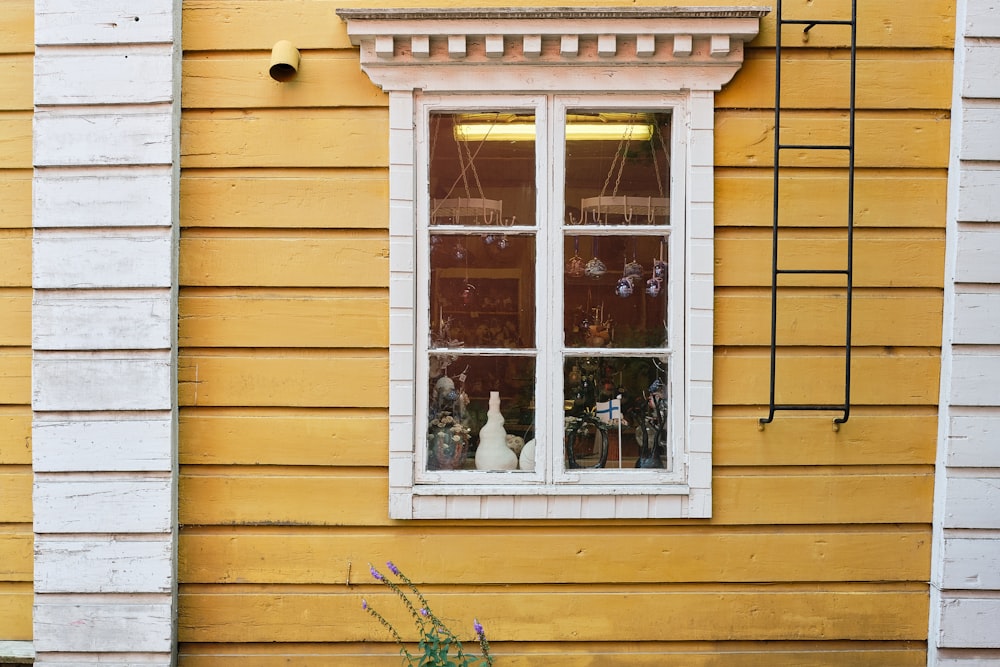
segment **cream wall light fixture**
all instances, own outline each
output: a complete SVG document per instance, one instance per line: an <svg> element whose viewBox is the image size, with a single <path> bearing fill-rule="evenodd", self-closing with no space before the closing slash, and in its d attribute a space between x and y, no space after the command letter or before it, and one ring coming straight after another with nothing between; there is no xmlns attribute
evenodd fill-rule
<svg viewBox="0 0 1000 667"><path fill-rule="evenodd" d="M279 82L285 82L291 80L296 74L298 70L300 62L300 54L297 48L288 40L281 40L274 45L272 49L269 73L270 77Z"/></svg>

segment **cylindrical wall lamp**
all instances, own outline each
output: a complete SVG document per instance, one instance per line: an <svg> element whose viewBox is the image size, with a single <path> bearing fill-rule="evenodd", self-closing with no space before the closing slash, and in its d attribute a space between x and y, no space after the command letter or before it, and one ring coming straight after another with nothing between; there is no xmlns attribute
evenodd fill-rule
<svg viewBox="0 0 1000 667"><path fill-rule="evenodd" d="M272 49L271 59L269 73L272 78L279 82L283 82L288 81L296 75L300 62L300 54L297 48L289 41L285 40L281 40L274 45Z"/></svg>

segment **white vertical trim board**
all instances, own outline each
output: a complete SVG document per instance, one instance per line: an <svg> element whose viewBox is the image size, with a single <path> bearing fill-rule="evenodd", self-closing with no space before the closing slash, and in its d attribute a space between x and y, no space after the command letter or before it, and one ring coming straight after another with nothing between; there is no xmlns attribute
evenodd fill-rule
<svg viewBox="0 0 1000 667"><path fill-rule="evenodd" d="M33 239L32 378L35 563L34 648L36 665L170 665L174 661L176 641L176 277L180 95L180 0L93 0L35 0Z"/></svg>
<svg viewBox="0 0 1000 667"><path fill-rule="evenodd" d="M1000 64L1000 6L996 0L958 0L947 228L947 241L938 452L936 467L928 654L928 664L935 667L968 667L1000 664L1000 520L997 516L1000 490L1000 335L997 331L1000 312L1000 211L996 194L1000 181L1000 93L995 74Z"/></svg>

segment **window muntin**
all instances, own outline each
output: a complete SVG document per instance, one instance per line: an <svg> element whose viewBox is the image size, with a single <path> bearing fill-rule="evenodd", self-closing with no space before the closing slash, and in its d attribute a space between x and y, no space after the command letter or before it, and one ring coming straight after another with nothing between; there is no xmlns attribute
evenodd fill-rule
<svg viewBox="0 0 1000 667"><path fill-rule="evenodd" d="M640 107L629 101L581 108L557 96L531 98L533 108L479 107L482 98L464 97L465 107L444 96L424 102L418 116L426 119L426 199L417 205L424 215L417 246L427 250L417 260L427 265L420 309L428 328L424 381L418 381L417 433L416 480L433 484L523 485L683 482L681 429L675 423L683 411L683 393L673 394L674 376L684 365L671 356L679 344L679 330L671 341L672 304L683 282L683 263L670 240L676 229L669 223L683 214L670 211L672 125L682 100ZM534 468L503 471L476 470L475 454L491 391L499 391L505 426L515 448L535 440ZM582 247L604 263L604 271L576 273ZM607 405L619 402L628 423L602 423ZM442 429L448 439L469 444L464 459L440 444ZM615 125L627 128L617 136L606 130Z"/></svg>

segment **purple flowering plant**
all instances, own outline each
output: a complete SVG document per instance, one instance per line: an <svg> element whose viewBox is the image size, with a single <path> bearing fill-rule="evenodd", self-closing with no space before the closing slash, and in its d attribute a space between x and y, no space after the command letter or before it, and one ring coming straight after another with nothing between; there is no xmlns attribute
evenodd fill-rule
<svg viewBox="0 0 1000 667"><path fill-rule="evenodd" d="M485 632L478 619L474 619L473 626L482 655L471 655L466 653L460 640L432 610L427 600L412 581L389 560L386 565L390 573L398 579L399 583L378 571L374 566L369 565L370 573L375 580L388 587L401 601L413 619L421 638L418 643L419 654L412 653L393 625L362 598L362 609L371 615L387 629L400 647L400 652L407 664L425 667L481 667L493 665Z"/></svg>

